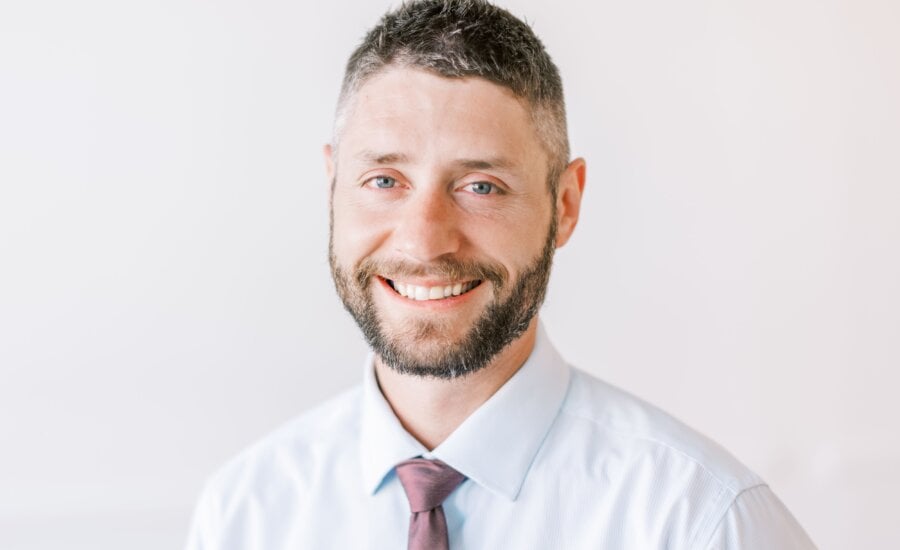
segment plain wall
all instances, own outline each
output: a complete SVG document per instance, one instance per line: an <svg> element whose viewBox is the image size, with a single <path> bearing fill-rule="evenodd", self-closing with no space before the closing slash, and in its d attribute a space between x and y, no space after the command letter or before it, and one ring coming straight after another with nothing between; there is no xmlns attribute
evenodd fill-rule
<svg viewBox="0 0 900 550"><path fill-rule="evenodd" d="M371 2L49 0L0 3L0 547L6 550L178 548L183 542L193 501L206 475L230 456L286 420L360 380L365 344L334 294L327 267L327 184L321 157L346 57L387 5ZM589 161L581 225L558 257L542 316L552 338L569 361L666 409L720 442L765 478L823 549L900 548L895 498L900 490L900 343L900 33L900 5L892 1L518 1L502 4L531 22L561 69L566 89L573 152Z"/></svg>

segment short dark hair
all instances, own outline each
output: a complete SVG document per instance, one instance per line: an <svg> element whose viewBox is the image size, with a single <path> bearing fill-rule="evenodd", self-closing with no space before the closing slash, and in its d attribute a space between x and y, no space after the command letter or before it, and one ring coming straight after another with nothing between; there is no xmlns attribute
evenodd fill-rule
<svg viewBox="0 0 900 550"><path fill-rule="evenodd" d="M346 68L336 115L334 140L337 145L351 99L368 79L390 65L425 69L447 78L480 77L511 90L516 97L527 102L538 135L549 157L549 177L551 190L555 195L556 181L570 160L562 82L557 68L530 26L504 9L482 0L413 0L384 15L378 24L370 30L350 57Z"/></svg>

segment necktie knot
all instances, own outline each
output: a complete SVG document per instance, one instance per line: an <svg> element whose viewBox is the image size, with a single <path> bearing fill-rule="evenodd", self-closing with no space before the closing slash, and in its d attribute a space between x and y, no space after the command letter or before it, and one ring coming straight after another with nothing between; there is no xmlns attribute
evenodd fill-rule
<svg viewBox="0 0 900 550"><path fill-rule="evenodd" d="M443 502L456 488L461 482L465 480L465 476L441 461L415 458L403 462L397 465L396 472L405 491L410 504L411 512L415 513L424 512L441 506Z"/></svg>

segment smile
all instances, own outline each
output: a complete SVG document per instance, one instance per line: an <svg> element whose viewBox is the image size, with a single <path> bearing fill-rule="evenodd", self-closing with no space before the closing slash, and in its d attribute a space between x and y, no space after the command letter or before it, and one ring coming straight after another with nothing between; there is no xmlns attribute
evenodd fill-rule
<svg viewBox="0 0 900 550"><path fill-rule="evenodd" d="M388 285L397 293L409 299L418 301L441 300L448 298L465 294L478 286L482 282L479 280L464 282L452 283L444 285L430 286L422 286L384 278Z"/></svg>

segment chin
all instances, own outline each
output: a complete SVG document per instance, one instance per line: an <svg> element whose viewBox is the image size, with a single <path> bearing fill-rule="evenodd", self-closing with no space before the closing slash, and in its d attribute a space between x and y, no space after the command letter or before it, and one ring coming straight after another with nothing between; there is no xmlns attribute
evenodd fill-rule
<svg viewBox="0 0 900 550"><path fill-rule="evenodd" d="M388 324L386 334L389 340L398 348L411 355L435 356L461 343L467 335L467 331L453 326L447 320L413 319Z"/></svg>

